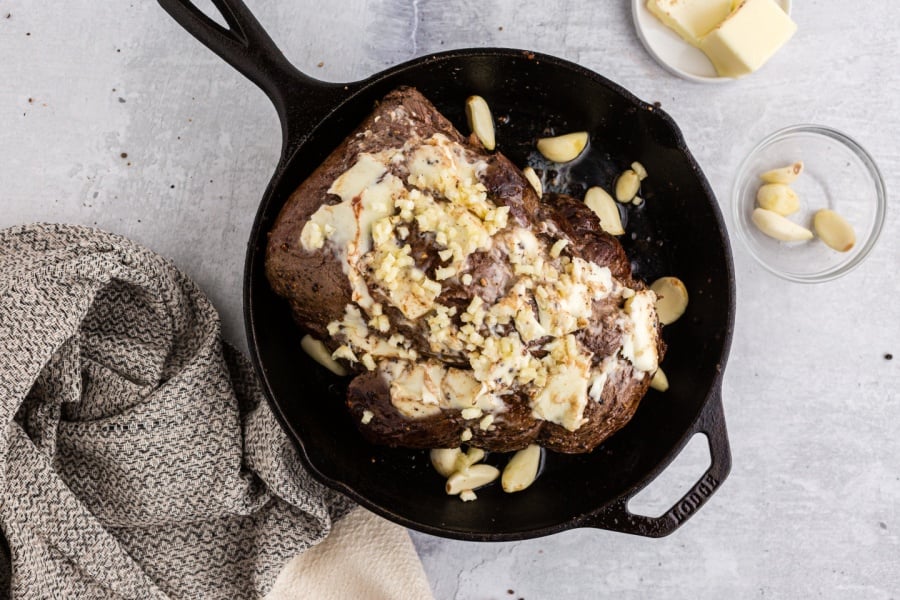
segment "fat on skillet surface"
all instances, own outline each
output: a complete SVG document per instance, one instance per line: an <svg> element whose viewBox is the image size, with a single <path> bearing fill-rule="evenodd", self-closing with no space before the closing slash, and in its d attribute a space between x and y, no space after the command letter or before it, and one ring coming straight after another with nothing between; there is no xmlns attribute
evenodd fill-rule
<svg viewBox="0 0 900 600"><path fill-rule="evenodd" d="M283 154L260 204L248 244L244 283L245 322L251 356L271 406L314 477L388 519L430 534L469 540L518 540L588 526L654 537L670 534L702 506L729 473L731 460L721 403L721 381L733 328L735 293L731 251L716 199L673 120L660 109L641 101L615 83L568 61L522 50L498 49L457 50L418 58L356 83L328 84L305 76L289 63L240 0L212 0L230 26L227 30L209 19L188 0L158 0L168 13L192 34L262 88L276 106L283 129ZM287 304L270 290L263 269L267 233L291 191L371 112L375 102L399 85L415 86L465 134L464 100L473 93L485 96L496 119L498 150L520 166L556 169L557 184L547 188L580 197L589 186L599 184L609 190L617 175L635 159L645 164L650 177L642 185L643 206L628 208L622 243L633 262L634 274L648 282L665 274L683 279L691 296L686 314L663 332L669 349L663 365L671 385L668 393L648 392L630 423L592 453L583 455L547 454L540 477L527 491L506 495L497 484L478 491L478 501L466 504L443 493L443 479L431 468L426 452L375 446L362 440L344 407L345 381L333 376L306 356L299 345L302 332L294 325ZM698 431L708 437L712 465L682 499L658 518L630 513L626 503L667 466ZM569 165L547 165L533 149L536 137L577 130L590 131L590 146L580 159ZM505 457L489 456L486 462L502 465Z"/></svg>

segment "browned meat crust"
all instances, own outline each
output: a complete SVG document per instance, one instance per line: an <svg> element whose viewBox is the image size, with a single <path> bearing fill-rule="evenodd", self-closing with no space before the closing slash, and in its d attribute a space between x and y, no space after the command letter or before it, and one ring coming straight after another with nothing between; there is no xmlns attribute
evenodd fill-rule
<svg viewBox="0 0 900 600"><path fill-rule="evenodd" d="M618 240L603 231L594 213L581 202L564 195L551 194L540 200L518 168L499 153L490 154L470 143L415 89L401 88L389 93L357 130L338 147L289 198L268 237L266 272L273 289L288 300L298 324L329 344L325 325L344 316L344 306L351 302L351 290L340 264L331 252L306 252L300 245L300 232L311 215L323 204L337 199L327 193L332 181L352 166L360 153L402 146L412 131L423 139L438 131L489 163L483 182L493 203L510 206L510 222L541 235L565 236L570 242L565 253L609 267L614 276L633 288L642 289L641 283L632 281L630 262ZM587 422L575 431L533 417L525 397L504 396L507 411L497 414L492 427L486 431L463 419L459 410L445 410L439 415L416 418L405 417L392 406L388 385L377 371L359 373L348 388L347 406L357 422L363 435L374 443L415 448L456 447L460 442L460 435L467 427L472 433L471 445L494 451L518 450L535 441L552 450L568 453L589 452L629 421L649 385L649 375L637 380L630 367L616 371L598 403L589 400L584 412ZM439 298L440 303L464 308L476 293L489 303L505 294L514 280L510 267L490 252L475 253L469 260L470 285L447 281ZM592 325L577 332L578 340L595 354L595 362L616 352L621 340L610 323L616 319L616 306L595 301ZM410 237L417 265L430 274L441 263L415 230ZM399 106L412 116L412 125L383 117ZM421 354L430 355L422 333L405 329L401 331L415 341ZM437 357L460 366L459 357ZM659 341L660 358L664 349Z"/></svg>

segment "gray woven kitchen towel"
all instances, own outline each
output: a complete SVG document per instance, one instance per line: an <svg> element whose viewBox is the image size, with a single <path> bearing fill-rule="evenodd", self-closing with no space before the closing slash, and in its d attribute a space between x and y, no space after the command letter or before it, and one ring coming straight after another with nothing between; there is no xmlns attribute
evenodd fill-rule
<svg viewBox="0 0 900 600"><path fill-rule="evenodd" d="M310 479L268 408L245 358L221 341L218 315L201 291L167 260L121 237L75 226L35 225L0 231L0 526L5 539L0 545L0 597L40 598L250 598L264 594L287 559L322 539L348 504Z"/></svg>

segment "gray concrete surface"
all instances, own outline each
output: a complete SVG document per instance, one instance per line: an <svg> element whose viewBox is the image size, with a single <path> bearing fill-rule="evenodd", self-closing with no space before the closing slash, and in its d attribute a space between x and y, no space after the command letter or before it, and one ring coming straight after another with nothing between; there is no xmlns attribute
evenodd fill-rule
<svg viewBox="0 0 900 600"><path fill-rule="evenodd" d="M739 307L734 344L725 379L725 406L735 461L730 478L693 520L669 538L653 540L585 529L519 543L474 544L412 534L437 598L857 598L900 598L900 211L892 201L880 243L862 267L840 280L820 285L791 284L768 274L734 238ZM222 313L228 338L244 345L240 292L244 246L256 207L279 153L280 134L274 111L260 91L182 31L153 1L0 0L0 227L37 220L85 223L127 235L172 258L206 289ZM801 28L793 40L764 70L742 81L712 87L671 77L645 52L634 33L629 2L586 0L333 0L325 5L311 0L247 0L248 4L298 68L329 81L352 81L411 57L455 47L498 46L529 48L568 58L611 78L647 101L657 101L675 118L728 215L732 182L741 159L763 136L786 125L813 121L849 132L872 153L885 175L889 199L900 189L900 7L891 3L796 0L792 13ZM705 455L701 447L665 475L666 480L649 492L649 503L662 509L701 468Z"/></svg>

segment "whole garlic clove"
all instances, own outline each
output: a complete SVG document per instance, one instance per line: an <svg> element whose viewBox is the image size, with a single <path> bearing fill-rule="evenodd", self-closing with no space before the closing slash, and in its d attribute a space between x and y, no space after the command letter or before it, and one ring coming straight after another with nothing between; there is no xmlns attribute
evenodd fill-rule
<svg viewBox="0 0 900 600"><path fill-rule="evenodd" d="M540 179L532 167L528 167L524 168L523 173L526 179L536 192L539 197L543 197L543 191L542 184Z"/></svg>
<svg viewBox="0 0 900 600"><path fill-rule="evenodd" d="M536 479L540 464L542 451L540 446L533 444L515 453L504 468L501 479L501 485L503 490L508 493L512 493L524 490L532 484Z"/></svg>
<svg viewBox="0 0 900 600"><path fill-rule="evenodd" d="M615 187L616 200L623 203L628 203L632 201L639 191L641 179L635 171L631 169L626 169L619 177L616 182Z"/></svg>
<svg viewBox="0 0 900 600"><path fill-rule="evenodd" d="M757 192L757 203L761 208L775 212L783 216L789 215L798 211L800 207L799 199L795 191L787 185L782 183L770 183L761 186Z"/></svg>
<svg viewBox="0 0 900 600"><path fill-rule="evenodd" d="M805 164L801 161L798 161L793 164L767 171L760 175L760 179L767 183L772 183L789 184L796 180L798 176L802 173Z"/></svg>
<svg viewBox="0 0 900 600"><path fill-rule="evenodd" d="M823 242L831 248L840 252L846 252L850 250L854 247L856 240L855 232L853 228L841 215L834 211L829 209L821 209L814 215L813 224L816 233Z"/></svg>
<svg viewBox="0 0 900 600"><path fill-rule="evenodd" d="M337 376L344 376L348 375L348 371L332 357L332 353L328 349L323 342L314 338L309 335L305 335L301 340L301 348L315 361L328 369Z"/></svg>
<svg viewBox="0 0 900 600"><path fill-rule="evenodd" d="M789 220L783 216L773 211L762 208L755 208L751 216L751 220L761 232L777 240L790 242L795 241L805 241L813 238L813 233L809 230Z"/></svg>
<svg viewBox="0 0 900 600"><path fill-rule="evenodd" d="M662 325L668 325L678 320L684 313L688 304L688 295L686 287L682 281L676 277L669 276L660 278L653 282L649 288L657 295L656 305L657 315Z"/></svg>
<svg viewBox="0 0 900 600"><path fill-rule="evenodd" d="M548 160L559 163L564 163L572 161L580 155L586 146L588 141L588 133L584 131L561 135L555 137L541 138L537 140L537 149Z"/></svg>
<svg viewBox="0 0 900 600"><path fill-rule="evenodd" d="M460 458L465 456L460 448L456 448L432 449L429 454L431 463L435 470L443 477L450 477L457 469L457 465Z"/></svg>
<svg viewBox="0 0 900 600"><path fill-rule="evenodd" d="M603 189L595 186L588 189L585 196L584 203L596 214L600 221L601 226L604 231L612 235L621 235L625 233L617 205L611 196Z"/></svg>
<svg viewBox="0 0 900 600"><path fill-rule="evenodd" d="M655 390L662 392L666 392L669 388L669 384L667 376L661 368L658 368L654 374L650 382L650 387Z"/></svg>
<svg viewBox="0 0 900 600"><path fill-rule="evenodd" d="M500 471L496 468L492 466L483 464L476 464L463 471L454 473L448 478L445 486L445 490L448 495L455 495L459 494L464 490L474 490L490 483L497 479L500 475Z"/></svg>
<svg viewBox="0 0 900 600"><path fill-rule="evenodd" d="M473 95L468 98L466 102L466 111L467 119L470 129L475 135L486 149L490 151L495 150L495 130L492 115L486 100L482 96Z"/></svg>

